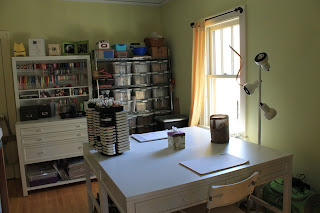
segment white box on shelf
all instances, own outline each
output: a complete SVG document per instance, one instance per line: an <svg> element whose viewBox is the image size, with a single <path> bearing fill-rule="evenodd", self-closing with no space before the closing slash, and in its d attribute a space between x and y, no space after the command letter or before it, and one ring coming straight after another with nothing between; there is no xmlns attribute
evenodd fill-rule
<svg viewBox="0 0 320 213"><path fill-rule="evenodd" d="M44 39L40 38L29 38L29 56L33 57L34 56L45 56L45 43Z"/></svg>

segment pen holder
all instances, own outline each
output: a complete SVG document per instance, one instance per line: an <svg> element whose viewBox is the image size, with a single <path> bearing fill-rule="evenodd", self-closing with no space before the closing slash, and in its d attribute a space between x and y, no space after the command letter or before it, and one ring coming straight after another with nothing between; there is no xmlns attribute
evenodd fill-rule
<svg viewBox="0 0 320 213"><path fill-rule="evenodd" d="M174 131L166 133L168 134L168 148L176 150L180 150L185 148L185 133L180 131L174 132L176 131Z"/></svg>
<svg viewBox="0 0 320 213"><path fill-rule="evenodd" d="M229 119L228 115L224 115L218 114L216 115L211 115L210 118L210 123L211 141L213 143L219 143L217 144L228 143L229 141Z"/></svg>

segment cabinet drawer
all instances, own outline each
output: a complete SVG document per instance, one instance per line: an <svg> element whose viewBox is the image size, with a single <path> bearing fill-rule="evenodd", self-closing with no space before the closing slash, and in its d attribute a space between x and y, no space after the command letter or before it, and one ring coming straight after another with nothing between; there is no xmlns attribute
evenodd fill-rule
<svg viewBox="0 0 320 213"><path fill-rule="evenodd" d="M137 212L141 213L145 213L162 212L167 211L188 205L198 202L203 202L207 200L209 195L211 185L205 185L207 186L203 186L184 191L172 194L168 196L161 197L154 199L138 203L135 205L136 211ZM220 185L225 183L223 182L219 183L214 184L216 185Z"/></svg>
<svg viewBox="0 0 320 213"><path fill-rule="evenodd" d="M54 145L50 145L34 147L24 147L23 149L24 159L25 163L31 163L39 161L49 160L53 159L66 158L71 156L82 155L83 151L83 144L82 146L83 141L76 141L78 142L70 143L63 143Z"/></svg>
<svg viewBox="0 0 320 213"><path fill-rule="evenodd" d="M50 133L61 132L79 130L84 130L86 131L87 126L85 122L80 122L75 124L61 125L49 126L28 128L22 128L20 131L21 136L27 136L43 134Z"/></svg>
<svg viewBox="0 0 320 213"><path fill-rule="evenodd" d="M22 137L21 142L24 145L39 145L48 143L53 142L57 143L57 141L60 141L65 143L66 141L71 140L88 141L87 130L81 130L79 131L73 131L61 132L60 134L56 133L41 134L30 136Z"/></svg>

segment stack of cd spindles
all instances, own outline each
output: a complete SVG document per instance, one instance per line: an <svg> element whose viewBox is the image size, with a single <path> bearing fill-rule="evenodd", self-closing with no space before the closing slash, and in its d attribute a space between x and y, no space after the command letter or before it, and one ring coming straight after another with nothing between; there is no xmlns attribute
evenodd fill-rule
<svg viewBox="0 0 320 213"><path fill-rule="evenodd" d="M94 116L94 125L95 141L95 149L100 152L102 152L102 146L100 140L100 117L99 106L97 106L95 107Z"/></svg>
<svg viewBox="0 0 320 213"><path fill-rule="evenodd" d="M95 149L99 152L106 155L115 155L123 153L125 151L130 150L129 131L127 112L123 110L123 106L117 102L115 104L114 100L104 99L102 96L97 99L89 100L88 106L93 104L96 108L88 108L87 113L88 111L87 118L88 118L87 122L92 125L93 129L89 128L88 124L88 134L89 134L94 136L90 138L95 142L89 144L95 145Z"/></svg>
<svg viewBox="0 0 320 213"><path fill-rule="evenodd" d="M115 128L113 120L113 114L109 114L101 113L100 133L100 141L102 145L102 153L108 155L115 155L116 153L115 147L116 139L116 135Z"/></svg>
<svg viewBox="0 0 320 213"><path fill-rule="evenodd" d="M115 112L115 119L116 129L115 127L116 133L116 141L115 148L117 153L122 153L125 151L126 151L130 150L129 131L129 126L127 112L125 111L121 111L119 112Z"/></svg>
<svg viewBox="0 0 320 213"><path fill-rule="evenodd" d="M89 103L88 108L86 111L87 124L88 132L88 140L90 145L95 145L95 140L94 123L94 118L95 104L90 104Z"/></svg>

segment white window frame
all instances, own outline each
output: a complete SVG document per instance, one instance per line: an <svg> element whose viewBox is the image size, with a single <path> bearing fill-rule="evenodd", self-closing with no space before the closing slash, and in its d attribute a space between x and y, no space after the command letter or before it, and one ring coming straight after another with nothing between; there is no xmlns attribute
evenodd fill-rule
<svg viewBox="0 0 320 213"><path fill-rule="evenodd" d="M246 83L246 27L245 14L246 10L245 5L242 5L243 11L242 13L238 12L234 12L214 18L206 21L206 26L211 26L225 21L230 20L237 18L239 19L240 39L240 50L238 52L241 56L243 61L243 65L241 70L241 74L238 80L242 86ZM240 137L246 137L246 95L242 88L240 91L239 117L240 127L239 131ZM209 49L210 31L206 29L206 60L207 58ZM205 105L202 114L200 121L200 126L209 128L208 126L204 126L205 120L203 119L210 119L209 116L204 117L205 109ZM205 69L206 69L205 73L208 73L208 69L210 69L210 61L205 60ZM225 77L229 77L234 78L238 71L239 70L235 70L234 75L222 76ZM208 84L206 80L204 89L208 89ZM216 16L224 13L230 11L230 10L223 12L212 16ZM207 99L207 91L205 91L205 99ZM217 75L216 78L222 77ZM232 55L235 57L235 54ZM205 103L206 105L206 100Z"/></svg>

